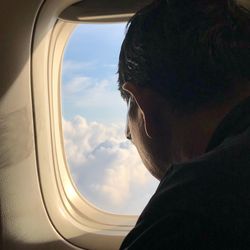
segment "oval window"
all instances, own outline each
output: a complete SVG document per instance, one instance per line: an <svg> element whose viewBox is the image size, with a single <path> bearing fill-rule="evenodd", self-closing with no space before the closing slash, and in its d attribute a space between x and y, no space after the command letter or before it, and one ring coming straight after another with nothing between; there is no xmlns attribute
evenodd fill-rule
<svg viewBox="0 0 250 250"><path fill-rule="evenodd" d="M126 104L122 99L118 90L117 79L117 66L120 47L125 33L125 23L117 24L84 24L78 25L69 40L65 49L62 68L62 103L64 136L65 152L72 177L76 186L82 195L97 207L106 211L119 214L139 214L155 191L158 181L151 176L142 164L135 147L125 137Z"/></svg>

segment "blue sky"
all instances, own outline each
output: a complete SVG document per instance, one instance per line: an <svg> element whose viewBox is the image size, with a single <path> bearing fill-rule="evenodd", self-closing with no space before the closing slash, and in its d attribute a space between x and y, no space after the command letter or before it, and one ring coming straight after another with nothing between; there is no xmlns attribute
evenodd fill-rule
<svg viewBox="0 0 250 250"><path fill-rule="evenodd" d="M99 24L79 25L75 30L71 38L68 43L65 51L63 67L63 86L66 90L63 102L63 114L66 119L70 119L76 114L82 115L91 121L104 122L118 121L123 122L126 110L125 104L120 97L117 88L117 66L120 47L125 33L125 23L120 24ZM93 101L94 98L101 98L101 94L103 99L101 103L97 100ZM91 90L95 90L95 93L91 93ZM93 95L99 93L99 97ZM94 102L89 104L90 99ZM89 109L88 104L93 106ZM99 82L102 82L101 87ZM109 102L112 98L112 103Z"/></svg>
<svg viewBox="0 0 250 250"><path fill-rule="evenodd" d="M98 207L110 212L126 214L139 214L153 193L158 183L148 172L143 165L135 147L126 139L124 134L127 108L117 89L117 68L119 52L125 33L125 24L82 24L77 27L69 40L65 50L62 71L62 102L64 135L65 151L69 167L73 178L81 194Z"/></svg>

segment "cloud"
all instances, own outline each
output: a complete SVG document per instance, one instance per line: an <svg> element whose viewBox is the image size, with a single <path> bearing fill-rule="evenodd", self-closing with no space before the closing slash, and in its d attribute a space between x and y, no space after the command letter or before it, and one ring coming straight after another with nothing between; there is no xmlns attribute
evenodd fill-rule
<svg viewBox="0 0 250 250"><path fill-rule="evenodd" d="M158 183L148 172L142 164L134 146L128 141L124 139L124 130L123 126L115 124L106 125L95 122L89 122L81 116L75 116L71 121L63 120L65 147L66 154L73 178L81 193L100 208L113 212L136 214L140 212L154 191Z"/></svg>
<svg viewBox="0 0 250 250"><path fill-rule="evenodd" d="M113 121L120 122L124 121L126 116L126 104L122 99L118 90L116 76L112 76L105 78L100 79L91 77L83 76L74 76L69 80L65 82L62 86L62 90L63 110L68 112L64 113L64 114L68 119L73 117L72 113L73 114L79 114L85 117L89 120L102 121L108 123Z"/></svg>
<svg viewBox="0 0 250 250"><path fill-rule="evenodd" d="M63 98L74 98L74 102L76 106L83 107L94 107L106 105L113 106L114 102L118 100L121 101L120 95L117 90L116 76L113 76L106 79L97 79L89 77L83 76L76 76L62 86L63 94ZM105 102L102 101L105 97Z"/></svg>
<svg viewBox="0 0 250 250"><path fill-rule="evenodd" d="M92 79L88 77L80 76L76 77L74 77L68 84L64 85L63 86L63 90L65 95L71 95L77 93L79 93L79 91L83 91L89 88L91 88L92 83Z"/></svg>
<svg viewBox="0 0 250 250"><path fill-rule="evenodd" d="M111 77L107 79L97 80L99 79L92 79L92 81L88 82L85 81L81 92L81 97L83 97L75 102L77 106L84 107L100 107L104 105L108 108L113 106L115 102L121 101L121 99L116 87L117 86L115 77Z"/></svg>
<svg viewBox="0 0 250 250"><path fill-rule="evenodd" d="M96 63L97 62L92 61L90 62L86 62L71 60L64 60L63 62L63 66L62 71L64 75L73 74L77 72L81 72L81 71L89 69L93 69Z"/></svg>

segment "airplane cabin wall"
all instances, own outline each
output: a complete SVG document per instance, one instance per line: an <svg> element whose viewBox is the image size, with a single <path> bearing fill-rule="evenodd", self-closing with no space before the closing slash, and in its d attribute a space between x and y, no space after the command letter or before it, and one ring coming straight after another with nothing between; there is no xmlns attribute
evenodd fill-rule
<svg viewBox="0 0 250 250"><path fill-rule="evenodd" d="M31 57L33 33L37 16L41 7L52 8L54 14L48 22L52 27L56 20L56 16L64 8L75 2L74 0L27 0L23 1L17 0L2 0L0 4L0 113L0 231L0 249L23 249L27 250L32 249L78 249L62 238L54 228L51 222L44 206L43 199L39 183L39 173L37 168L35 144L35 137L33 119L33 113L31 65Z"/></svg>

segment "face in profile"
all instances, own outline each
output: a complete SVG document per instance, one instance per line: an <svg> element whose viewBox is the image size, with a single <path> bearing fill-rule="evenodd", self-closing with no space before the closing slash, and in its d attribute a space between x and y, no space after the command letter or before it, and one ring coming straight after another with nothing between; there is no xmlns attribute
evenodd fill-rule
<svg viewBox="0 0 250 250"><path fill-rule="evenodd" d="M154 118L156 114L153 110L149 111L146 110L148 105L142 101L140 106L138 102L139 97L135 97L136 93L133 94L129 93L128 106L127 118L126 131L126 137L131 140L136 147L139 154L144 164L153 176L160 180L163 176L171 161L170 159L171 151L169 147L171 145L166 146L165 142L168 129L161 123L161 119L156 120ZM150 104L154 102L151 100ZM148 99L146 102L150 101Z"/></svg>

